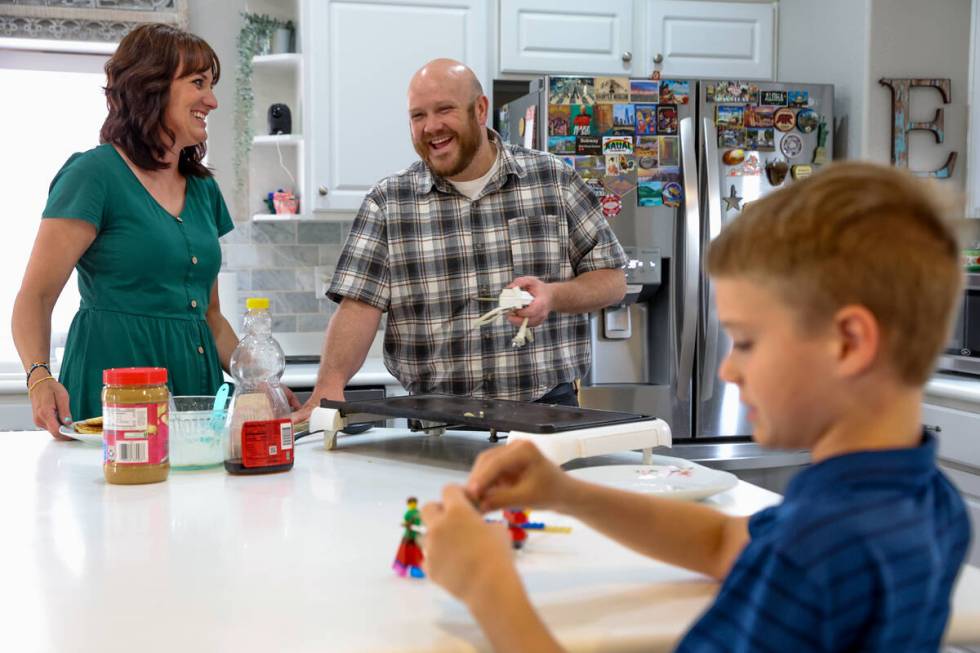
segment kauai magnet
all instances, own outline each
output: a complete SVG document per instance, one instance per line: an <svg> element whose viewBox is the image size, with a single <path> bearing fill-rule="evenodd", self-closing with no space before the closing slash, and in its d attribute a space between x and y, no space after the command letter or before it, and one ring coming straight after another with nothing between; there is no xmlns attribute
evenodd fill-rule
<svg viewBox="0 0 980 653"><path fill-rule="evenodd" d="M679 208L683 200L683 190L680 184L676 182L669 182L664 184L662 191L662 198L664 206L675 208Z"/></svg>

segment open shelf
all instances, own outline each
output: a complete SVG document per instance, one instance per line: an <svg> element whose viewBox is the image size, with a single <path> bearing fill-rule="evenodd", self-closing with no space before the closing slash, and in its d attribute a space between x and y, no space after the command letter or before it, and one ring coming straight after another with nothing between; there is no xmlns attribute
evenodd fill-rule
<svg viewBox="0 0 980 653"><path fill-rule="evenodd" d="M284 145L299 145L302 141L302 135L298 134L276 134L274 135L258 135L253 138L253 145L273 145L277 144Z"/></svg>
<svg viewBox="0 0 980 653"><path fill-rule="evenodd" d="M281 53L279 54L257 55L252 59L253 67L257 69L270 69L281 70L298 69L301 62L301 55L298 53Z"/></svg>

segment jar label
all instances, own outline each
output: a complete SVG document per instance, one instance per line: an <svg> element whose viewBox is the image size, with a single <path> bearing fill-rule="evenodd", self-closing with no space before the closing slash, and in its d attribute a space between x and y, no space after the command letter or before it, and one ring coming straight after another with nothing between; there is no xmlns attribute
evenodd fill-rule
<svg viewBox="0 0 980 653"><path fill-rule="evenodd" d="M293 438L292 424L289 417L277 420L251 421L243 422L241 431L242 461L243 466L248 468L263 467L287 464L292 461Z"/></svg>
<svg viewBox="0 0 980 653"><path fill-rule="evenodd" d="M103 445L104 463L112 463L126 465L160 464L168 460L168 402L141 404L104 404L103 409Z"/></svg>

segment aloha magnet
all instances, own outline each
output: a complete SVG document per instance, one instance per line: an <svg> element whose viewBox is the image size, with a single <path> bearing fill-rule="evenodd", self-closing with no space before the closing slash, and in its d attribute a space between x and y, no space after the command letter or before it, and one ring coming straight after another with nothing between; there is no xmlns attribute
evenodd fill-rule
<svg viewBox="0 0 980 653"><path fill-rule="evenodd" d="M600 204L603 215L608 219L616 216L622 211L622 199L619 195L613 194L606 194L600 200Z"/></svg>

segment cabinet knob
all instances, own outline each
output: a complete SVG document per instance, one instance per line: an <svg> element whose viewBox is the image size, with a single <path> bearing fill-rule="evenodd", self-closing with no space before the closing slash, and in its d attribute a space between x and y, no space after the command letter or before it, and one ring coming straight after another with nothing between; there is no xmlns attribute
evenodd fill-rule
<svg viewBox="0 0 980 653"><path fill-rule="evenodd" d="M662 53L657 53L653 58L653 63L658 64L662 63L664 58L663 57Z"/></svg>
<svg viewBox="0 0 980 653"><path fill-rule="evenodd" d="M923 424L924 430L936 433L942 432L942 429L940 425Z"/></svg>
<svg viewBox="0 0 980 653"><path fill-rule="evenodd" d="M625 51L622 55L622 62L627 63L631 62L633 56L631 52L629 51Z"/></svg>
<svg viewBox="0 0 980 653"><path fill-rule="evenodd" d="M318 186L318 191L319 195L324 196L328 195L328 189L325 185L322 185Z"/></svg>

